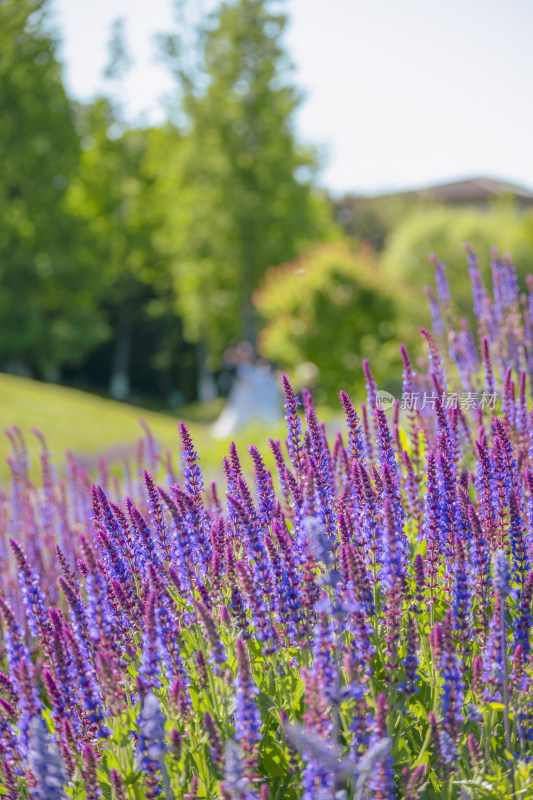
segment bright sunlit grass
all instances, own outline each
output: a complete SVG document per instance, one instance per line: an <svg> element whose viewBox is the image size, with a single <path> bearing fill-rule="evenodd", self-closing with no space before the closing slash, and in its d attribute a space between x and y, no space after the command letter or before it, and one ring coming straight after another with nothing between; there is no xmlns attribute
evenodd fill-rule
<svg viewBox="0 0 533 800"><path fill-rule="evenodd" d="M90 393L0 373L0 418L2 430L12 425L19 425L26 438L34 461L39 448L37 441L30 431L33 426L40 429L46 438L56 464L59 468L63 465L65 451L70 450L90 469L96 466L98 456L103 454L111 464L134 457L136 444L142 433L138 420L144 419L163 450L170 450L175 460L179 459L180 446L176 423L181 419L187 421L207 475L212 478L220 474L222 457L228 452L229 441L217 441L211 436L208 422L199 420L205 419L205 412L200 406L189 406L163 414L96 396ZM251 441L264 453L266 461L270 464L268 438L282 438L284 430L283 422L269 428L260 423L251 425L233 437L242 456L244 465L249 468L247 449ZM5 436L0 436L0 479L4 482L8 475L8 468L5 459L9 452L9 442Z"/></svg>

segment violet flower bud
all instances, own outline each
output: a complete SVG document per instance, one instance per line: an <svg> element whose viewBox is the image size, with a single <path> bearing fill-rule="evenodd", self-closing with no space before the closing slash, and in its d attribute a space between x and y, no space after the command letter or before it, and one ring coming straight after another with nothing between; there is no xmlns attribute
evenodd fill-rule
<svg viewBox="0 0 533 800"><path fill-rule="evenodd" d="M112 791L113 800L127 800L126 790L124 782L122 777L118 771L112 768L110 770L110 779Z"/></svg>
<svg viewBox="0 0 533 800"><path fill-rule="evenodd" d="M495 590L503 597L509 596L510 591L510 571L508 561L505 552L500 549L495 552L493 563L493 585Z"/></svg>
<svg viewBox="0 0 533 800"><path fill-rule="evenodd" d="M172 728L169 735L170 743L170 748L172 755L177 762L181 758L182 745L182 741L180 733L177 728Z"/></svg>
<svg viewBox="0 0 533 800"><path fill-rule="evenodd" d="M33 716L29 725L29 752L28 757L30 769L36 783L31 789L31 797L35 800L66 800L66 795L64 791L65 783L65 777L61 760L59 748L51 739L44 722L40 716Z"/></svg>

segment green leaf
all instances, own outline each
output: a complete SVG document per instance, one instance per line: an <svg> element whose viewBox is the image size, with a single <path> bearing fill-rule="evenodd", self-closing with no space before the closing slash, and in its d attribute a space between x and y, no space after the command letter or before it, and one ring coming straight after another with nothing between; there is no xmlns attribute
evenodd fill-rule
<svg viewBox="0 0 533 800"><path fill-rule="evenodd" d="M278 742L271 738L267 742L262 744L260 754L260 763L263 774L270 776L283 776L287 774L288 765L285 751Z"/></svg>

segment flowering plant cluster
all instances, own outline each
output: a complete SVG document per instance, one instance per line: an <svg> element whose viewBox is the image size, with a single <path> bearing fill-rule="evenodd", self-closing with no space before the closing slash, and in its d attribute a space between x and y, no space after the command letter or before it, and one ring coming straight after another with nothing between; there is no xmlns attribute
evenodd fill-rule
<svg viewBox="0 0 533 800"><path fill-rule="evenodd" d="M533 671L531 667L531 607L533 592L533 423L526 396L533 379L533 294L520 296L513 264L493 253L491 293L485 288L474 253L468 252L477 330L455 317L444 266L435 258L437 295L430 292L434 334L422 330L430 362L416 371L402 345L403 393L434 392L433 404L401 409L398 400L389 417L376 401L378 391L368 362L362 363L369 397L358 410L345 392L340 393L347 431L330 443L307 391L300 401L283 375L288 439L270 442L275 471L252 445L253 486L234 444L223 462L225 494L213 483L206 487L190 432L181 424L182 460L178 475L146 428L136 468L118 480L102 462L97 485L69 456L64 480L57 477L41 434L41 485L32 483L25 441L17 428L10 429L12 486L0 499L0 797L141 800L145 798L304 799L533 797ZM502 408L449 406L442 401L454 386L460 391L498 393Z"/></svg>

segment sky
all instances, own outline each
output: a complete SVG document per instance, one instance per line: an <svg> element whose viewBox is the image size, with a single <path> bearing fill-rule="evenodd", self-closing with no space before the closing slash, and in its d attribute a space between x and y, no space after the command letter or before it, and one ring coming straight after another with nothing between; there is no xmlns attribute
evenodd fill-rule
<svg viewBox="0 0 533 800"><path fill-rule="evenodd" d="M322 159L321 184L337 195L346 192L377 193L415 187L467 177L482 176L502 178L533 188L533 47L533 2L526 0L285 0L285 9L291 19L284 41L295 65L294 82L304 91L305 99L297 113L296 126L300 139L319 146ZM88 100L107 85L101 76L107 62L111 23L119 17L125 18L127 42L136 63L121 86L121 100L130 118L158 123L165 115L160 99L172 94L173 82L163 64L156 62L155 33L173 30L173 0L52 0L54 21L62 40L60 55L64 62L67 87L76 98Z"/></svg>

